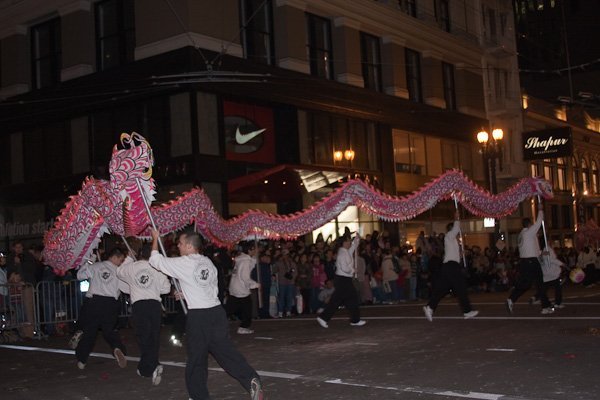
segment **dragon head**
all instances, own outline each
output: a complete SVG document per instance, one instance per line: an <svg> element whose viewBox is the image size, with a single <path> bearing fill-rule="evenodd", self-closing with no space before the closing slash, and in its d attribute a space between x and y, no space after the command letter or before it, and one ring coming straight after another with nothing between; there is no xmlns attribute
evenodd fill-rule
<svg viewBox="0 0 600 400"><path fill-rule="evenodd" d="M152 150L147 140L141 135L133 131L131 134L125 133L121 134L120 140L122 149L118 149L116 144L114 147L109 167L111 186L117 190L123 200L127 200L135 193L139 193L138 183L141 185L143 194L150 202L154 200L155 186L152 176L152 168L154 164L154 160Z"/></svg>
<svg viewBox="0 0 600 400"><path fill-rule="evenodd" d="M551 199L554 197L553 190L551 183L545 179L541 178L532 178L532 184L534 191L539 195L545 199Z"/></svg>

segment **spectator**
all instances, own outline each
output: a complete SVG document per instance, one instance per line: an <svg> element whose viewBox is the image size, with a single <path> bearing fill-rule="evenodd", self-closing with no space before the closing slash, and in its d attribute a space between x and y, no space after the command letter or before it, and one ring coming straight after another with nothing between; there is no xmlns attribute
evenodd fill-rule
<svg viewBox="0 0 600 400"><path fill-rule="evenodd" d="M297 274L297 267L293 260L290 257L290 253L288 249L282 249L281 256L274 266L274 272L277 276L279 289L278 298L278 317L281 318L285 315L287 317L291 316L291 311L294 304L295 290L295 285L294 285Z"/></svg>

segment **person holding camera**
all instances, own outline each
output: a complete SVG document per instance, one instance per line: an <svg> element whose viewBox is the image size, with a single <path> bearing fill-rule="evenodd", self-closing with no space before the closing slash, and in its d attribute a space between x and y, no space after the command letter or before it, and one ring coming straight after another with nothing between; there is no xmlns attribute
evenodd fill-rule
<svg viewBox="0 0 600 400"><path fill-rule="evenodd" d="M281 318L285 315L287 317L291 316L291 311L294 304L295 292L295 282L297 274L297 265L291 258L288 249L283 249L280 257L274 266L274 272L276 275L279 288L278 297L278 317Z"/></svg>

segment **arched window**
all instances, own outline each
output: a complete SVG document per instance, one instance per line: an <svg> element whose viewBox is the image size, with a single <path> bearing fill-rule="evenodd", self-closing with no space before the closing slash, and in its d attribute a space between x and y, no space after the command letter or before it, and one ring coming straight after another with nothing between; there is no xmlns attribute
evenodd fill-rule
<svg viewBox="0 0 600 400"><path fill-rule="evenodd" d="M556 188L556 183L554 177L554 166L551 159L544 159L543 164L543 175L546 180L552 183L555 188Z"/></svg>
<svg viewBox="0 0 600 400"><path fill-rule="evenodd" d="M582 188L583 192L586 192L590 190L590 180L589 167L586 158L582 157L581 162L581 166Z"/></svg>

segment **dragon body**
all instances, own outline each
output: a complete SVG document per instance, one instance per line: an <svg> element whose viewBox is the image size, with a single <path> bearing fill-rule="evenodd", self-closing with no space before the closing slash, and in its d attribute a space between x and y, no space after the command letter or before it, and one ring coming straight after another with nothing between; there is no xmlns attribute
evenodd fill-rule
<svg viewBox="0 0 600 400"><path fill-rule="evenodd" d="M306 209L293 214L278 215L252 209L239 216L225 221L217 212L205 192L200 188L194 188L167 203L151 207L150 212L162 235L182 229L191 224L207 239L217 245L227 247L251 235L277 239L291 239L313 231L333 219L349 206L354 205L366 212L379 218L391 221L408 220L434 207L438 202L454 197L474 215L498 218L511 214L521 202L533 196L553 197L551 185L542 178L524 178L503 193L493 195L478 186L457 169L445 173L410 195L398 197L386 194L359 180L349 180L325 198ZM108 232L125 236L149 237L152 224L145 208L144 196L148 205L154 200L155 186L151 176L153 163L152 149L140 134L121 134L122 149L114 147L109 169L110 181L87 178L78 194L71 197L52 228L45 234L44 260L59 274L80 266L97 246L102 235Z"/></svg>

